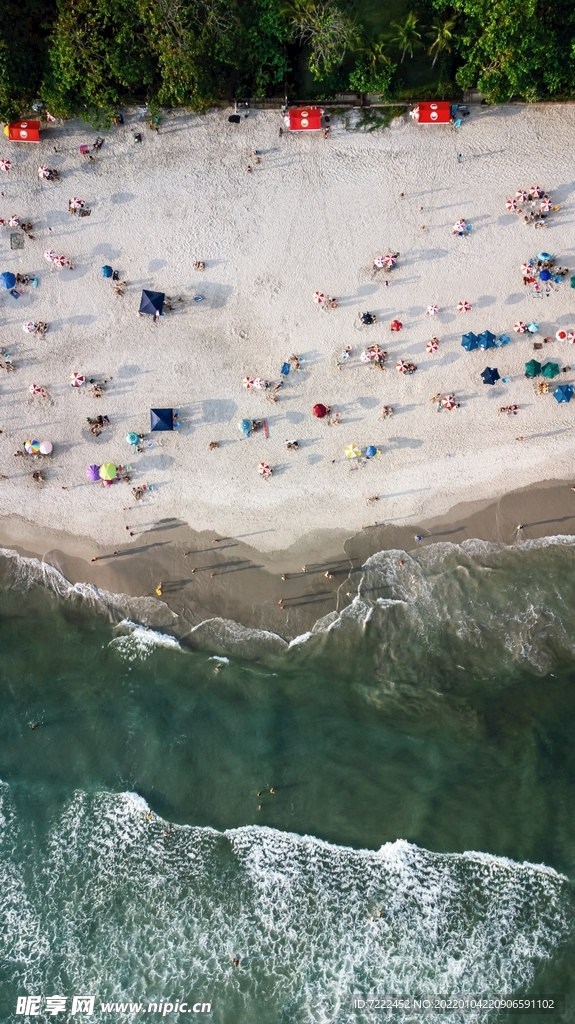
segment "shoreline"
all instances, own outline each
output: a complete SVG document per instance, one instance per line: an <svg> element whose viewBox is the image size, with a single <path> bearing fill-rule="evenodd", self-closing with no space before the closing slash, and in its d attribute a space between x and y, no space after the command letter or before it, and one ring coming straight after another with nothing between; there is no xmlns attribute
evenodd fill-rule
<svg viewBox="0 0 575 1024"><path fill-rule="evenodd" d="M163 520L138 531L132 540L109 553L86 538L40 528L31 522L13 517L0 517L0 545L26 557L33 557L57 569L72 584L87 584L120 596L154 599L154 622L141 623L155 627L167 609L178 617L178 636L210 619L227 619L247 629L270 631L289 641L311 629L320 618L345 608L356 595L364 562L382 549L410 552L433 543L450 542L457 544L473 539L507 545L558 535L575 536L575 497L570 482L549 481L509 492L498 499L455 504L448 515L409 525L386 523L369 526L352 535L336 530L311 533L285 551L263 552L255 547L257 535L219 536L211 532L196 532L177 519ZM160 581L164 584L162 598L157 598L154 591Z"/></svg>

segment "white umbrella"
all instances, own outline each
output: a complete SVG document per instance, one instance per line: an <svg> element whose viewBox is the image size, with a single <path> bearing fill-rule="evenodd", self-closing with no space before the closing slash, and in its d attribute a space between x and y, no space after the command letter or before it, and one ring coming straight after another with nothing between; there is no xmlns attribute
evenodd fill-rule
<svg viewBox="0 0 575 1024"><path fill-rule="evenodd" d="M49 441L44 441L40 443L40 447L39 449L41 454L46 455L50 454L53 449L52 443Z"/></svg>
<svg viewBox="0 0 575 1024"><path fill-rule="evenodd" d="M527 326L523 321L519 321L514 324L514 331L517 333L525 333L527 330Z"/></svg>
<svg viewBox="0 0 575 1024"><path fill-rule="evenodd" d="M465 300L460 300L457 305L457 312L467 312L471 310L471 304Z"/></svg>
<svg viewBox="0 0 575 1024"><path fill-rule="evenodd" d="M466 228L466 224L464 220L458 220L453 226L452 232L455 233L463 232Z"/></svg>
<svg viewBox="0 0 575 1024"><path fill-rule="evenodd" d="M52 249L45 251L44 256L48 261L52 262L56 259L56 255L55 250Z"/></svg>
<svg viewBox="0 0 575 1024"><path fill-rule="evenodd" d="M360 360L364 363L368 363L372 361L371 349L367 349L362 352L360 356Z"/></svg>
<svg viewBox="0 0 575 1024"><path fill-rule="evenodd" d="M72 210L76 210L80 209L85 205L85 201L77 197L73 197L69 202L69 208Z"/></svg>
<svg viewBox="0 0 575 1024"><path fill-rule="evenodd" d="M70 379L70 382L72 386L77 388L82 386L85 382L85 376L78 372L73 372Z"/></svg>
<svg viewBox="0 0 575 1024"><path fill-rule="evenodd" d="M10 171L12 165L10 160L8 159L0 159L0 169L6 172Z"/></svg>
<svg viewBox="0 0 575 1024"><path fill-rule="evenodd" d="M24 332L33 334L36 330L37 324L33 322L25 322L23 325Z"/></svg>
<svg viewBox="0 0 575 1024"><path fill-rule="evenodd" d="M19 224L19 218L14 215L9 218L7 223L11 227L17 227Z"/></svg>
<svg viewBox="0 0 575 1024"><path fill-rule="evenodd" d="M435 303L433 303L427 306L426 312L428 315L433 316L437 315L439 311L439 306Z"/></svg>
<svg viewBox="0 0 575 1024"><path fill-rule="evenodd" d="M266 388L267 384L267 382L262 378L256 378L253 382L253 386L254 388L262 390Z"/></svg>
<svg viewBox="0 0 575 1024"><path fill-rule="evenodd" d="M46 165L41 165L38 169L38 176L42 179L47 179L49 175L49 169Z"/></svg>
<svg viewBox="0 0 575 1024"><path fill-rule="evenodd" d="M313 301L319 304L323 304L325 301L325 293L316 290L313 294Z"/></svg>
<svg viewBox="0 0 575 1024"><path fill-rule="evenodd" d="M384 257L379 256L374 258L374 266L378 268L382 268L386 265L385 262Z"/></svg>

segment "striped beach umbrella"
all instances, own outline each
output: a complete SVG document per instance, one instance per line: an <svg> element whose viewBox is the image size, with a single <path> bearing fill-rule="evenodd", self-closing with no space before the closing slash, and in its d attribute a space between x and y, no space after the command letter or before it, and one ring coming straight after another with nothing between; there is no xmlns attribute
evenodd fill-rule
<svg viewBox="0 0 575 1024"><path fill-rule="evenodd" d="M452 232L455 233L464 232L466 229L466 224L464 220L459 220L453 225Z"/></svg>
<svg viewBox="0 0 575 1024"><path fill-rule="evenodd" d="M10 160L8 159L0 159L0 168L2 171L9 172L11 168L12 164Z"/></svg>
<svg viewBox="0 0 575 1024"><path fill-rule="evenodd" d="M361 456L361 452L358 446L354 444L350 444L345 447L345 456L348 458L357 458Z"/></svg>
<svg viewBox="0 0 575 1024"><path fill-rule="evenodd" d="M396 368L398 372L403 374L407 373L408 365L405 360L399 360L396 364Z"/></svg>
<svg viewBox="0 0 575 1024"><path fill-rule="evenodd" d="M567 342L571 344L575 344L575 331L571 331L567 332Z"/></svg>
<svg viewBox="0 0 575 1024"><path fill-rule="evenodd" d="M69 202L69 209L74 210L79 210L85 205L85 201L77 197L73 197Z"/></svg>
<svg viewBox="0 0 575 1024"><path fill-rule="evenodd" d="M375 257L373 262L374 266L375 267L379 269L383 268L386 264L385 263L385 258L381 256L376 256L378 257Z"/></svg>
<svg viewBox="0 0 575 1024"><path fill-rule="evenodd" d="M61 254L54 257L53 261L55 265L61 267L65 267L69 262L68 258L64 255Z"/></svg>
<svg viewBox="0 0 575 1024"><path fill-rule="evenodd" d="M38 169L38 174L39 178L44 179L48 179L49 175L49 169L46 165L41 165Z"/></svg>
<svg viewBox="0 0 575 1024"><path fill-rule="evenodd" d="M248 390L252 389L254 386L254 379L248 376L247 376L242 380L242 385Z"/></svg>
<svg viewBox="0 0 575 1024"><path fill-rule="evenodd" d="M517 321L514 325L514 332L522 334L527 331L527 324L522 321Z"/></svg>
<svg viewBox="0 0 575 1024"><path fill-rule="evenodd" d="M396 265L397 257L393 254L389 253L384 256L383 260L384 266L388 267L392 267Z"/></svg>
<svg viewBox="0 0 575 1024"><path fill-rule="evenodd" d="M272 474L272 469L270 465L264 462L260 462L258 466L258 472L264 479L269 478Z"/></svg>
<svg viewBox="0 0 575 1024"><path fill-rule="evenodd" d="M456 404L455 399L453 395L449 395L441 397L441 404L443 408L450 410L454 408Z"/></svg>
<svg viewBox="0 0 575 1024"><path fill-rule="evenodd" d="M521 273L525 276L530 276L533 271L533 266L531 262L525 261L521 266Z"/></svg>
<svg viewBox="0 0 575 1024"><path fill-rule="evenodd" d="M438 341L435 339L430 340L432 341L427 342L425 347L427 352L430 354L433 354L437 352L439 347Z"/></svg>
<svg viewBox="0 0 575 1024"><path fill-rule="evenodd" d="M74 371L71 376L70 379L71 386L78 388L85 384L85 376L81 373Z"/></svg>
<svg viewBox="0 0 575 1024"><path fill-rule="evenodd" d="M462 312L467 312L471 310L471 304L465 300L460 300L457 305L457 311L461 313Z"/></svg>
<svg viewBox="0 0 575 1024"><path fill-rule="evenodd" d="M528 192L524 189L519 189L516 191L515 198L518 200L523 202L527 200L528 198Z"/></svg>
<svg viewBox="0 0 575 1024"><path fill-rule="evenodd" d="M34 439L27 439L24 445L25 449L28 454L38 454L40 450L40 442Z"/></svg>
<svg viewBox="0 0 575 1024"><path fill-rule="evenodd" d="M540 207L542 212L550 212L552 209L552 203L550 199L545 199L545 198L541 200Z"/></svg>
<svg viewBox="0 0 575 1024"><path fill-rule="evenodd" d="M321 305L325 302L325 293L319 291L315 291L312 297L314 302Z"/></svg>
<svg viewBox="0 0 575 1024"><path fill-rule="evenodd" d="M531 185L529 192L530 197L534 199L538 199L543 195L543 190L537 185Z"/></svg>
<svg viewBox="0 0 575 1024"><path fill-rule="evenodd" d="M29 386L29 390L31 394L36 396L41 395L44 391L44 387L34 383Z"/></svg>
<svg viewBox="0 0 575 1024"><path fill-rule="evenodd" d="M439 306L435 303L433 303L427 306L426 313L428 315L433 316L437 315L439 311Z"/></svg>
<svg viewBox="0 0 575 1024"><path fill-rule="evenodd" d="M20 220L19 222L19 217L18 217L14 215L9 218L7 222L10 227L15 227L19 226Z"/></svg>
<svg viewBox="0 0 575 1024"><path fill-rule="evenodd" d="M511 198L506 200L506 207L508 211L517 211L518 207L518 204L516 199Z"/></svg>
<svg viewBox="0 0 575 1024"><path fill-rule="evenodd" d="M46 251L45 250L44 257L45 259L53 263L56 258L56 254L54 250L52 249L51 249Z"/></svg>

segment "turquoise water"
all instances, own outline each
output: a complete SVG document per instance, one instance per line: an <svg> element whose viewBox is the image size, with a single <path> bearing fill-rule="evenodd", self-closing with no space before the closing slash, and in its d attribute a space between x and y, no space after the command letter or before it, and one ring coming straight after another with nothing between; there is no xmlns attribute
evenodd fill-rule
<svg viewBox="0 0 575 1024"><path fill-rule="evenodd" d="M189 1006L210 1003L209 1020L242 1024L323 1021L508 1019L492 1014L373 1015L350 1006L352 994L566 993L566 1020L575 1020L573 880L575 876L575 540L558 538L503 549L478 542L424 547L410 556L384 551L366 562L356 598L340 616L330 616L294 644L217 621L176 640L166 629L143 630L141 605L70 586L57 574L9 554L0 558L0 791L2 826L0 837L0 1021L15 1021L19 995L68 996L67 1011L52 1017L42 1004L38 1020L187 1020ZM68 1014L73 995L95 995L93 1015ZM186 1011L162 1008L185 999Z"/></svg>

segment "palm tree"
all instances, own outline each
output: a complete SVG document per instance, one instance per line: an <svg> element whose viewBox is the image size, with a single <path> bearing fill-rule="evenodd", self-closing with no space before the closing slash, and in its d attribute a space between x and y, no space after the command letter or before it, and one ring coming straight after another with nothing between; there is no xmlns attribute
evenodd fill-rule
<svg viewBox="0 0 575 1024"><path fill-rule="evenodd" d="M407 52L413 59L414 49L421 47L421 34L417 31L418 19L414 12L411 12L407 15L404 23L392 22L390 26L396 30L396 35L392 38L391 42L397 46L401 51L401 62L402 64Z"/></svg>
<svg viewBox="0 0 575 1024"><path fill-rule="evenodd" d="M380 35L378 41L374 41L363 47L361 52L365 55L367 65L372 76L376 77L379 70L382 65L388 65L392 62L385 52L386 46L386 41L384 37Z"/></svg>
<svg viewBox="0 0 575 1024"><path fill-rule="evenodd" d="M451 52L453 29L455 25L455 19L449 19L444 22L437 19L432 23L431 30L427 35L432 41L428 51L429 55L433 55L432 67L434 67L437 60L440 54Z"/></svg>

